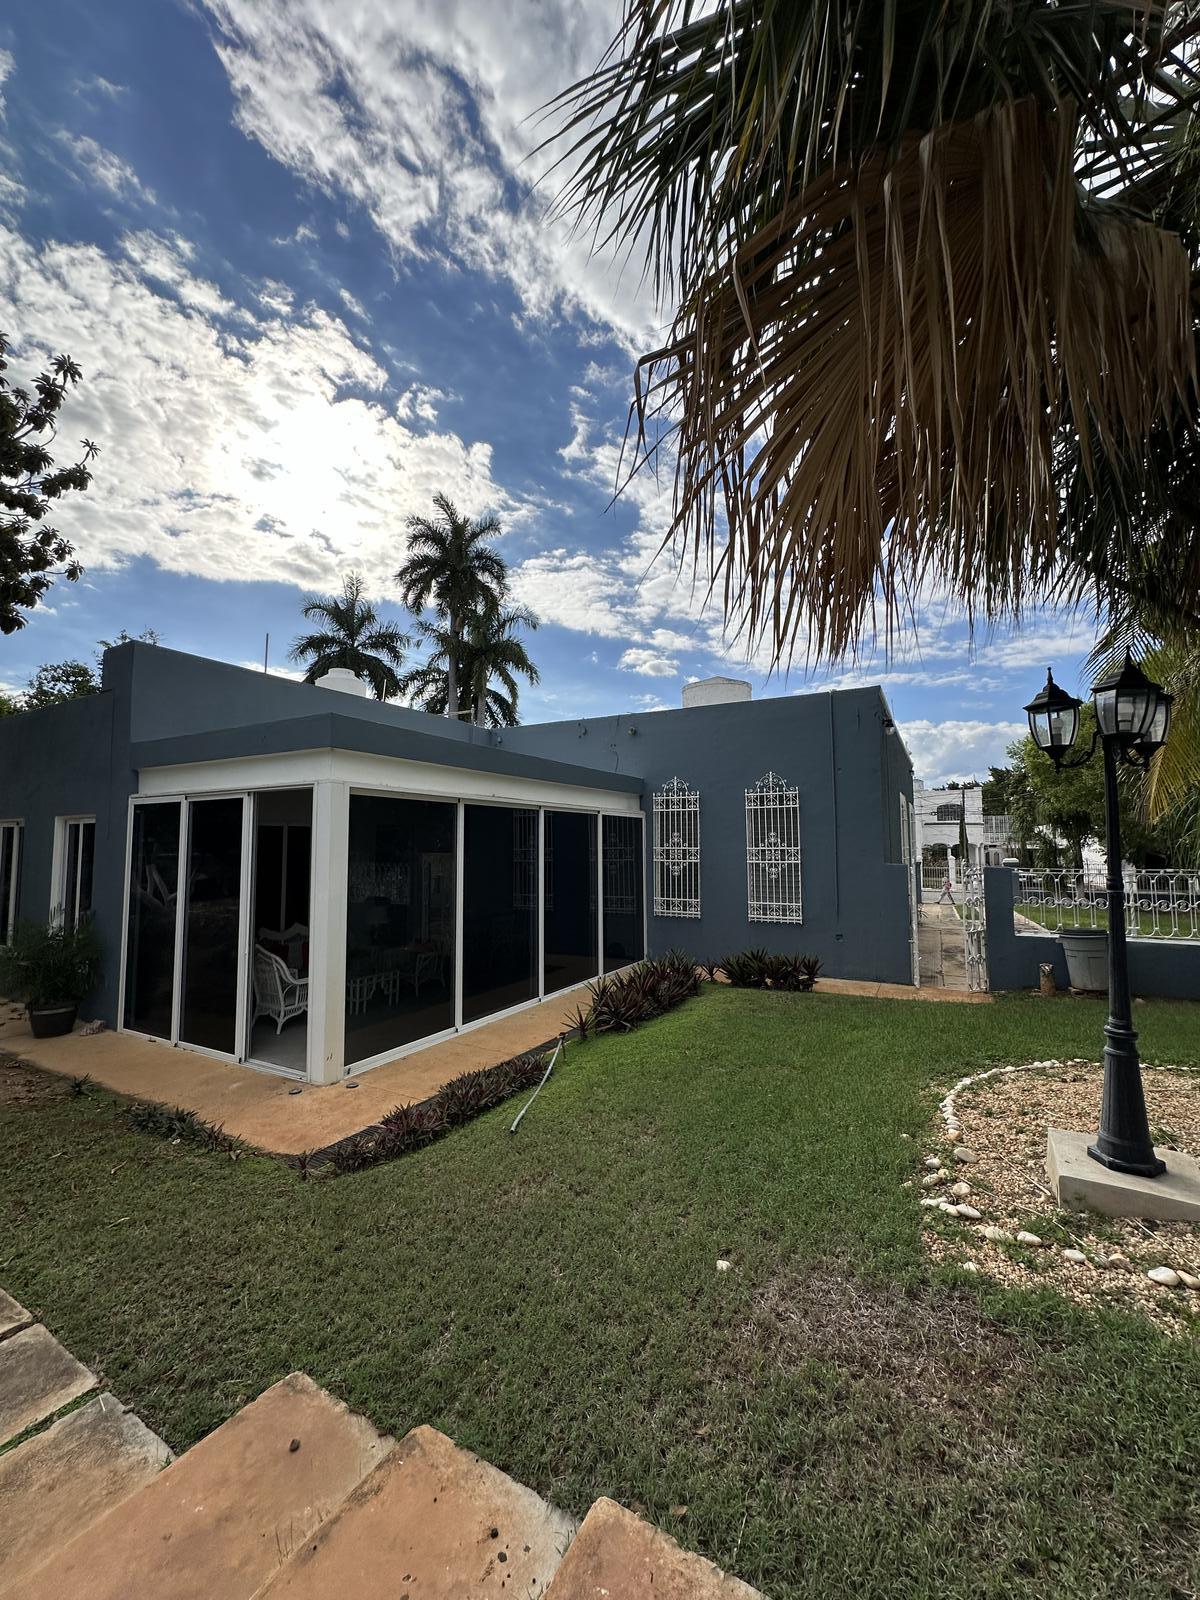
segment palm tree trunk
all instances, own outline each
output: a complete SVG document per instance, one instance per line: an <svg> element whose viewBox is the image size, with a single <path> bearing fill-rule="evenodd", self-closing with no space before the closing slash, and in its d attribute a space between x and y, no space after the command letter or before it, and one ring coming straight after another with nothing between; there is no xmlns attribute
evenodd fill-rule
<svg viewBox="0 0 1200 1600"><path fill-rule="evenodd" d="M450 629L451 639L451 648L448 654L447 669L447 701L445 714L447 718L456 718L458 709L457 694L459 628L456 619L451 619Z"/></svg>

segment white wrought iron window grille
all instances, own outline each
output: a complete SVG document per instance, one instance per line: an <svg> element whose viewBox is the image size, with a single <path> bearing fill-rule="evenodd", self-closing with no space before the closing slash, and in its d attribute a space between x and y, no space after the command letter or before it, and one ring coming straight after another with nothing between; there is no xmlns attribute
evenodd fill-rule
<svg viewBox="0 0 1200 1600"><path fill-rule="evenodd" d="M800 823L799 791L770 771L746 792L746 826L748 918L751 922L802 923Z"/></svg>
<svg viewBox="0 0 1200 1600"><path fill-rule="evenodd" d="M701 914L700 879L700 794L676 776L653 796L653 815L654 915L662 917L699 918Z"/></svg>

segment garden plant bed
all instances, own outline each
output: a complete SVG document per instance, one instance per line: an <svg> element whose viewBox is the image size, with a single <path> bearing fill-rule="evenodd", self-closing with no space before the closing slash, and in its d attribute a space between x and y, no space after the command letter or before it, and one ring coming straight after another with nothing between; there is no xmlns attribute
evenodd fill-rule
<svg viewBox="0 0 1200 1600"><path fill-rule="evenodd" d="M971 1264L1009 1286L1052 1287L1084 1306L1136 1308L1171 1332L1200 1331L1200 1288L1155 1283L1146 1272L1165 1267L1188 1274L1200 1285L1200 1225L1188 1222L1153 1222L1062 1210L1055 1200L1046 1172L1047 1127L1093 1130L1099 1113L1103 1070L1095 1060L1038 1062L1015 1070L993 1070L956 1089L944 1104L931 1141L931 1152L940 1156L945 1180L925 1185L926 1239L931 1256L940 1263ZM1187 1069L1145 1066L1142 1073L1155 1146L1200 1152L1200 1073ZM933 1203L944 1197L982 1212L980 1219L948 1214ZM1042 1244L1015 1242L1020 1231L1037 1236ZM968 1163L955 1159L956 1148L977 1157ZM986 1231L1000 1228L1012 1239L991 1238ZM947 1116L959 1138L952 1143L947 1135ZM1063 1255L1064 1250L1082 1253L1086 1261Z"/></svg>

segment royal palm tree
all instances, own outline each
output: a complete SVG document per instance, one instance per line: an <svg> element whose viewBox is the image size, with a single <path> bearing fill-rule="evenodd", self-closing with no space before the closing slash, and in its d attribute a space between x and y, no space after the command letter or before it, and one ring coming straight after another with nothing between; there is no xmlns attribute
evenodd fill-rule
<svg viewBox="0 0 1200 1600"><path fill-rule="evenodd" d="M340 594L310 596L301 609L304 618L324 625L314 631L295 638L289 651L290 660L307 663L303 681L314 683L333 668L347 668L369 684L376 698L383 701L400 694L400 672L411 640L395 622L381 622L374 606L365 597L365 585L362 575L352 571L344 577Z"/></svg>
<svg viewBox="0 0 1200 1600"><path fill-rule="evenodd" d="M507 566L492 542L500 533L500 524L495 514L472 520L462 515L443 492L434 496L437 517L408 517L409 555L395 576L406 606L416 614L431 606L448 634L446 669L449 684L444 715L450 716L459 703L458 681L462 641L471 618L499 605L507 584Z"/></svg>
<svg viewBox="0 0 1200 1600"><path fill-rule="evenodd" d="M1178 446L1194 425L1196 402L1198 128L1200 8L1184 0L790 0L626 0L625 20L600 67L553 102L568 172L559 202L606 242L639 253L674 319L666 342L642 356L635 386L636 463L668 447L676 462L675 514L664 544L682 546L723 590L726 609L785 659L797 648L831 656L851 651L882 622L889 634L935 588L986 620L1014 619L1028 603L1069 597L1081 574L1103 580L1111 529L1064 514L1073 473L1091 488L1108 475L1139 495L1146 453L1157 432ZM1120 549L1119 568L1136 559L1137 544Z"/></svg>
<svg viewBox="0 0 1200 1600"><path fill-rule="evenodd" d="M455 715L483 727L510 727L518 724L519 677L534 685L540 681L540 674L518 634L520 629L537 629L538 619L527 607L499 605L472 616L456 643L446 625L422 620L417 626L432 648L426 660L407 674L402 685L412 704L428 712L444 716L452 702ZM455 702L450 701L450 659L457 659Z"/></svg>

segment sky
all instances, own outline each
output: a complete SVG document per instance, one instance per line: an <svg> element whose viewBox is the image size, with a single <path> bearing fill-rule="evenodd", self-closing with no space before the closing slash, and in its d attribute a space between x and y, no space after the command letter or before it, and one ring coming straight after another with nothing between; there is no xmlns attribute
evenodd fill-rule
<svg viewBox="0 0 1200 1600"><path fill-rule="evenodd" d="M923 780L981 777L1023 730L1022 708L1052 665L1059 680L1075 688L1092 638L1086 622L1038 615L1021 631L971 639L963 619L931 604L888 660L867 648L853 666L772 673L765 651L747 657L688 573L659 551L670 514L670 485L642 475L615 497L635 357L664 325L636 265L599 256L546 212L554 191L538 108L600 58L619 14L617 0L111 0L44 0L0 13L0 326L14 343L9 378L26 380L60 349L81 363L85 380L64 409L56 458L65 462L85 436L101 447L89 493L64 500L55 519L86 563L82 581L58 584L24 629L0 641L0 690L17 690L40 663L93 654L97 640L153 628L169 647L258 666L285 671L303 600L358 568L383 614L401 616L393 575L405 556L405 518L428 512L439 489L470 515L496 512L515 593L542 621L530 644L542 681L522 694L523 721L678 706L684 682L718 673L751 678L756 697L881 682Z"/></svg>

